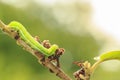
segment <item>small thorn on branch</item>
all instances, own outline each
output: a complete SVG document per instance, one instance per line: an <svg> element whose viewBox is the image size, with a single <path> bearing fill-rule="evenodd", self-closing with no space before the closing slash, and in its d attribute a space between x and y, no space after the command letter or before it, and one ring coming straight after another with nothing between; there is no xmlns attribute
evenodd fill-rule
<svg viewBox="0 0 120 80"><path fill-rule="evenodd" d="M37 42L41 43L39 36L35 36L34 38Z"/></svg>
<svg viewBox="0 0 120 80"><path fill-rule="evenodd" d="M41 44L46 48L50 48L51 46L50 42L48 41L50 40L44 40Z"/></svg>

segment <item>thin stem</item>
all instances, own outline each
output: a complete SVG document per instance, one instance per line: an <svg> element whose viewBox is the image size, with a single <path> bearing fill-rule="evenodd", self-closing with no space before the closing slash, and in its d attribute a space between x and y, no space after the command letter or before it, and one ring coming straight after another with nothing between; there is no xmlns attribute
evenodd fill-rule
<svg viewBox="0 0 120 80"><path fill-rule="evenodd" d="M95 62L91 68L91 73L93 73L96 68L101 62L99 59L97 62Z"/></svg>

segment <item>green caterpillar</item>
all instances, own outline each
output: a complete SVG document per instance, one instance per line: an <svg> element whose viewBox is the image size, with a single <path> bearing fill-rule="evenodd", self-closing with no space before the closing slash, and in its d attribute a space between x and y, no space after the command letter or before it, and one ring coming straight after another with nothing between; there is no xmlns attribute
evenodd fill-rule
<svg viewBox="0 0 120 80"><path fill-rule="evenodd" d="M33 38L29 33L24 27L22 24L16 21L12 21L12 23L11 21L9 25L8 23L8 28L9 28L17 32L18 32L19 35L22 40L23 40L34 49L39 51L45 55L47 56L51 56L51 55L55 54L55 52L58 48L58 46L54 44L55 45L53 45L48 49L46 48Z"/></svg>

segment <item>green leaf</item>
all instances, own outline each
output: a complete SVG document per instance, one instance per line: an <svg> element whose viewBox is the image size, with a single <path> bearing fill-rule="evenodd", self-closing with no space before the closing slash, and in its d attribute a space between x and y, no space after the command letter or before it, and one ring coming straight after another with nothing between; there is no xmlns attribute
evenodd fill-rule
<svg viewBox="0 0 120 80"><path fill-rule="evenodd" d="M93 72L99 64L105 61L112 60L120 60L120 51L109 51L111 52L107 52L100 55L99 57L95 57L94 59L98 61L96 62L95 62L91 68L91 72Z"/></svg>
<svg viewBox="0 0 120 80"><path fill-rule="evenodd" d="M111 51L109 52L108 52L101 54L99 57L95 58L101 62L109 60L114 60L112 59L120 60L120 51Z"/></svg>

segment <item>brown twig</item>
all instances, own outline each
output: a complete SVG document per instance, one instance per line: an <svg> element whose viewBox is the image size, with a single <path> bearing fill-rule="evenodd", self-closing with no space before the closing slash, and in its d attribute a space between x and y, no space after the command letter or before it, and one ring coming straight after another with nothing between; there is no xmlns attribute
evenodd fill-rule
<svg viewBox="0 0 120 80"><path fill-rule="evenodd" d="M53 70L51 71L57 75L55 76L57 76L63 80L72 80L68 75L64 73L64 71L57 66L52 63L54 62L50 62L52 61L48 58L44 58L46 57L41 53L40 52L33 49L26 43L20 38L19 37L19 36L16 31L15 33L13 30L13 32L9 29L7 28L7 24L6 26L0 19L0 29L4 32L8 34L9 36L15 39L16 39L17 43L21 46L26 50L31 53L33 54L31 55L34 55L38 60L40 64L42 64L50 70ZM62 49L58 49L57 53L56 51L57 54L61 52L59 51L62 51ZM59 58L59 57L60 56L56 57ZM60 53L59 55L61 55Z"/></svg>

